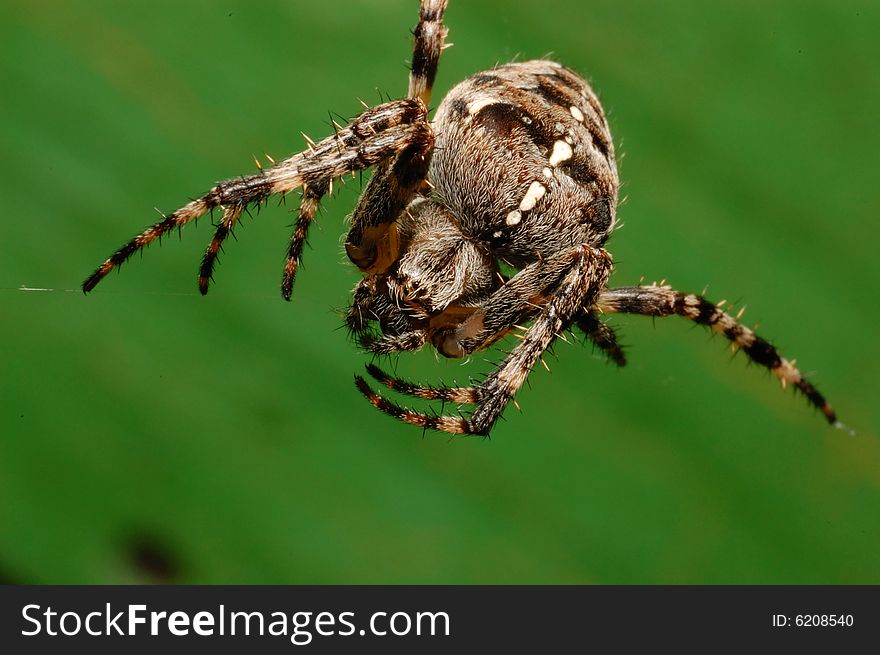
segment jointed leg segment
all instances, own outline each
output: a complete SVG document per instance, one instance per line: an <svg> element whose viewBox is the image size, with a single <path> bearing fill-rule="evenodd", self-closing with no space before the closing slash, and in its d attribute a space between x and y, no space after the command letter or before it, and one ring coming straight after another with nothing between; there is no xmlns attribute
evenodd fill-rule
<svg viewBox="0 0 880 655"><path fill-rule="evenodd" d="M626 358L625 353L618 341L615 331L608 325L600 321L594 311L581 313L576 319L574 324L593 342L594 346L600 349L610 361L621 367L626 366Z"/></svg>
<svg viewBox="0 0 880 655"><path fill-rule="evenodd" d="M597 307L602 313L625 313L661 317L675 314L709 327L715 332L722 334L737 348L741 349L752 361L769 369L785 384L790 383L804 395L812 405L821 411L830 424L837 424L835 411L813 385L804 378L793 362L782 357L773 345L738 322L736 318L724 312L721 307L698 295L682 293L667 286L652 285L606 289L598 296Z"/></svg>
<svg viewBox="0 0 880 655"><path fill-rule="evenodd" d="M305 185L303 189L303 196L300 203L299 214L289 245L282 279L281 290L283 298L288 301L291 299L293 283L301 260L302 251L307 239L309 228L319 207L320 201L328 191L330 184L330 180L319 180L312 184Z"/></svg>
<svg viewBox="0 0 880 655"><path fill-rule="evenodd" d="M417 385L389 375L373 364L369 364L366 368L368 373L379 382L390 389L402 394L427 400L434 400L459 404L477 404L480 398L479 388L471 387L451 387L443 386L435 387L424 385Z"/></svg>
<svg viewBox="0 0 880 655"><path fill-rule="evenodd" d="M414 36L414 48L411 67L408 96L412 98L419 97L428 106L441 52L444 48L444 41L447 34L447 28L441 22L449 0L422 0L420 7L420 20L413 32Z"/></svg>
<svg viewBox="0 0 880 655"><path fill-rule="evenodd" d="M427 121L427 111L420 99L404 99L386 103L367 110L334 135L258 174L225 181L218 184L205 195L191 202L149 227L114 253L83 284L83 290L88 293L112 270L122 264L133 254L161 237L218 207L223 207L224 215L202 263L199 286L205 291L217 252L243 210L248 206L259 203L274 194L282 194L305 185L316 185L315 189L342 175L365 169L398 154L414 145L432 141L432 134Z"/></svg>
<svg viewBox="0 0 880 655"><path fill-rule="evenodd" d="M390 226L425 184L433 147L433 134L427 126L425 132L407 148L394 158L386 159L377 166L360 199L352 217L352 224L346 242L346 250L349 257L361 270L373 273L390 265L394 254L389 246L383 244ZM413 59L409 81L408 97L428 106L440 56L447 31L441 22L448 0L422 0L420 7L420 19L414 31Z"/></svg>
<svg viewBox="0 0 880 655"><path fill-rule="evenodd" d="M213 270L223 243L228 236L232 234L235 226L247 206L240 203L232 203L224 207L223 215L216 228L215 235L206 250L200 267L198 285L202 295L207 294L209 283L213 278Z"/></svg>

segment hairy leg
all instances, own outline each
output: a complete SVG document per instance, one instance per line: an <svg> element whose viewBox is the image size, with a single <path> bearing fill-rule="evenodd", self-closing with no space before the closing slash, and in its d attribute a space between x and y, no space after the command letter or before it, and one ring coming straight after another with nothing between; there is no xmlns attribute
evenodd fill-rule
<svg viewBox="0 0 880 655"><path fill-rule="evenodd" d="M528 321L542 310L555 293L560 283L570 271L572 264L572 252L568 251L529 264L498 288L467 317L453 324L435 329L430 339L438 351L448 357L461 357L488 347L514 329Z"/></svg>
<svg viewBox="0 0 880 655"><path fill-rule="evenodd" d="M678 315L700 324L710 327L713 331L724 335L736 348L740 349L754 362L769 369L785 384L790 383L807 398L812 405L821 411L829 423L837 424L836 414L830 405L814 386L804 378L793 362L782 357L774 346L737 321L737 317L730 316L717 305L698 295L682 293L667 286L650 285L606 289L599 296L595 306L603 313L626 313L660 317Z"/></svg>
<svg viewBox="0 0 880 655"><path fill-rule="evenodd" d="M240 203L233 203L223 207L223 215L216 227L215 235L204 253L199 272L198 284L200 292L204 295L208 293L209 282L213 280L213 270L224 241L232 232L242 213L248 205Z"/></svg>
<svg viewBox="0 0 880 655"><path fill-rule="evenodd" d="M346 242L346 250L349 257L361 270L372 273L383 270L397 257L396 244L390 242L389 227L418 193L429 189L426 180L433 147L433 133L431 138L413 145L395 158L377 166L360 199L352 217L352 224ZM427 108L430 101L432 88L447 31L441 22L448 0L421 0L419 21L413 32L414 36L413 54L408 93L409 98L421 100Z"/></svg>
<svg viewBox="0 0 880 655"><path fill-rule="evenodd" d="M161 237L218 207L225 209L221 227L227 230L219 236L215 234L218 248L244 208L262 201L274 194L282 194L308 184L328 180L372 166L428 139L433 140L424 104L419 99L404 99L383 104L367 110L336 134L258 174L227 180L216 185L205 195L192 201L149 227L114 253L83 284L83 292L89 292L112 270L122 264L133 254ZM210 274L210 264L203 272Z"/></svg>
<svg viewBox="0 0 880 655"><path fill-rule="evenodd" d="M368 332L362 333L359 338L359 345L366 350L376 355L388 355L406 351L411 351L420 349L426 343L426 332L423 330L413 330L399 334L376 336Z"/></svg>
<svg viewBox="0 0 880 655"><path fill-rule="evenodd" d="M328 192L330 185L330 180L320 180L314 183L304 186L302 199L300 203L298 218L289 245L282 278L281 290L283 299L290 301L296 273L299 267L302 255L302 251L307 239L309 228L319 207L322 197Z"/></svg>
<svg viewBox="0 0 880 655"><path fill-rule="evenodd" d="M425 183L434 143L434 134L426 123L419 139L414 141L391 162L378 166L365 188L352 215L352 224L346 239L346 251L350 260L363 271L371 274L384 271L395 261L399 253L392 225L419 192Z"/></svg>
<svg viewBox="0 0 880 655"><path fill-rule="evenodd" d="M381 284L380 276L373 275L361 280L354 290L352 303L346 315L346 324L352 337L360 347L376 355L386 355L404 351L419 350L425 343L428 336L424 329L413 329L406 315L395 306L388 297L377 293L377 284ZM382 323L382 328L389 334L378 334L370 327L373 320Z"/></svg>
<svg viewBox="0 0 880 655"><path fill-rule="evenodd" d="M414 45L409 82L408 96L411 98L420 97L426 106L429 106L433 84L435 79L440 55L444 47L444 42L448 31L442 23L442 18L448 4L447 0L422 0L420 6L420 19L413 32L414 38Z"/></svg>
<svg viewBox="0 0 880 655"><path fill-rule="evenodd" d="M507 404L514 396L535 364L564 327L569 325L581 307L593 305L600 290L607 282L612 266L610 257L605 251L581 246L568 254L569 265L567 271L521 341L494 372L473 390L456 390L455 395L467 402L477 402L471 417L457 416L430 416L400 406L375 393L363 378L356 376L356 383L359 389L377 409L406 422L426 428L460 434L487 435ZM428 389L432 393L441 393L439 389ZM426 388L413 386L416 392Z"/></svg>
<svg viewBox="0 0 880 655"><path fill-rule="evenodd" d="M592 342L594 346L600 349L610 361L621 367L626 366L626 357L623 349L619 343L614 329L599 320L593 311L580 313L574 323Z"/></svg>
<svg viewBox="0 0 880 655"><path fill-rule="evenodd" d="M366 368L368 373L380 383L392 390L405 395L430 400L437 400L459 404L477 404L479 397L479 392L477 388L471 387L458 387L417 385L389 375L373 364L369 364Z"/></svg>

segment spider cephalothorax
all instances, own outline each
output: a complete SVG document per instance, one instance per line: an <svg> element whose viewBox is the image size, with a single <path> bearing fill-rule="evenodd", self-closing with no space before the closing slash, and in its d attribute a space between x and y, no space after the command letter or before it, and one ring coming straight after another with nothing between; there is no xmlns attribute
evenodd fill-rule
<svg viewBox="0 0 880 655"><path fill-rule="evenodd" d="M257 174L226 181L144 231L110 257L82 286L87 292L129 256L161 236L216 208L223 212L201 264L198 287L206 294L218 251L247 206L302 187L303 196L282 279L282 294L288 300L309 228L320 201L340 176L371 167L375 169L354 211L346 243L347 254L365 275L356 288L346 322L364 348L379 355L414 350L430 344L446 357L461 357L486 348L515 329L521 339L496 370L477 386L459 388L418 386L389 376L371 364L366 370L391 390L421 398L476 405L471 415L428 415L409 410L375 393L363 378L356 377L357 386L376 408L409 423L446 432L486 435L543 353L562 332L576 325L618 365L626 363L613 331L599 319L604 314L679 315L718 331L755 361L798 389L834 424L836 415L822 396L774 347L709 300L656 285L607 289L613 258L603 247L615 224L619 184L612 140L605 114L593 90L580 76L552 61L512 63L474 75L450 90L429 123L427 105L447 31L441 21L448 0L422 0L415 40L408 97L369 108L330 137Z"/></svg>

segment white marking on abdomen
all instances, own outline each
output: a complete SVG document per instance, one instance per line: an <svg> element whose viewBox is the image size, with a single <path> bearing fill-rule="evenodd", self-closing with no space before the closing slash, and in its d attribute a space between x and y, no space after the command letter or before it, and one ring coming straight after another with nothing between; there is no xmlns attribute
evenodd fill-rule
<svg viewBox="0 0 880 655"><path fill-rule="evenodd" d="M529 187L519 206L519 210L524 212L533 209L537 202L543 197L546 192L546 188L539 181L533 181Z"/></svg>
<svg viewBox="0 0 880 655"><path fill-rule="evenodd" d="M560 163L571 158L573 154L573 151L571 147L566 141L559 140L554 143L553 150L549 159L550 165L555 167Z"/></svg>
<svg viewBox="0 0 880 655"><path fill-rule="evenodd" d="M506 220L506 224L509 226L513 226L518 224L521 220L522 216L520 210L513 210L507 215Z"/></svg>
<svg viewBox="0 0 880 655"><path fill-rule="evenodd" d="M498 99L493 96L483 95L477 97L469 103L467 108L470 115L474 115L487 106L498 103Z"/></svg>

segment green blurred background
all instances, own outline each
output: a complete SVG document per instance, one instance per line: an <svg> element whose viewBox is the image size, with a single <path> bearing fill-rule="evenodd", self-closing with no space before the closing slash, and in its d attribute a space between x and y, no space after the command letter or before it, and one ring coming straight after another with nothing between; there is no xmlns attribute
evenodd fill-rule
<svg viewBox="0 0 880 655"><path fill-rule="evenodd" d="M490 440L427 435L372 410L351 383L368 359L348 341L338 314L358 278L339 245L360 186L352 182L324 207L290 305L280 300L278 285L292 218L288 208L272 206L244 225L228 247L209 297L196 294L197 263L212 231L207 220L139 257L85 298L77 286L113 249L146 225L222 178L254 170L251 154L281 156L304 147L300 130L316 138L328 134L328 109L350 117L364 100L404 94L416 2L5 0L0 5L0 194L4 211L0 245L0 400L0 579L25 583L880 583L880 440L876 227L880 162L880 5L876 2L637 2L530 0L517 3L452 0L447 19L454 47L443 53L436 100L458 80L500 62L551 55L592 79L608 111L621 159L623 228L612 239L617 285L664 278L680 288L749 304L745 317L808 371L858 436L827 428L818 412L704 331L678 319L614 318L629 348L630 366L618 371L581 343L559 344L549 374L540 367ZM425 382L464 380L490 370L479 356L466 366L425 352L399 358L398 373Z"/></svg>

